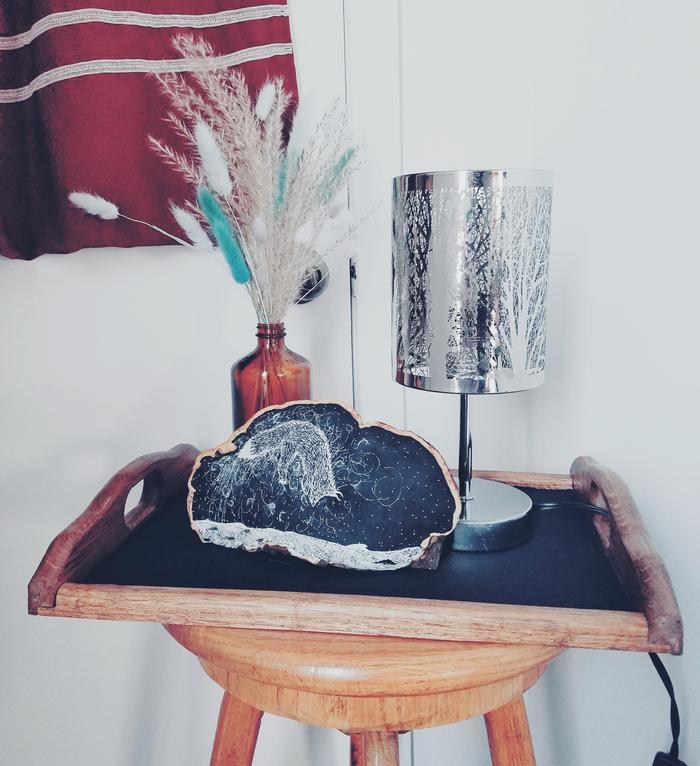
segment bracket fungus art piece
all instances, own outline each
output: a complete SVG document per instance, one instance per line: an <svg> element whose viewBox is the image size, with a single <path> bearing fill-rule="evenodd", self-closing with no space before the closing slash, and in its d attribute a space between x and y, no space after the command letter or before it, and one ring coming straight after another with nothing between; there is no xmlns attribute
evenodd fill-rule
<svg viewBox="0 0 700 766"><path fill-rule="evenodd" d="M282 551L310 562L363 570L395 570L425 558L430 547L453 530L460 512L458 491L443 458L421 438L377 422L365 425L351 408L341 403L304 401L269 407L259 412L223 444L199 455L190 478L188 504L191 525L202 541L252 552L265 549Z"/></svg>

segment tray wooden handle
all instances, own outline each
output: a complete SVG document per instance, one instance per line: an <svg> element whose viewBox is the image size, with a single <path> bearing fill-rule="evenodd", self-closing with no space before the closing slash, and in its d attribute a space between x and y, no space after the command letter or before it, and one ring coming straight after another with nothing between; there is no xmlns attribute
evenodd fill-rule
<svg viewBox="0 0 700 766"><path fill-rule="evenodd" d="M193 445L180 444L167 451L153 453L137 458L114 475L101 490L82 514L57 536L48 549L28 586L29 613L36 614L39 607L55 607L57 590L67 581L77 581L98 562L117 549L141 523L167 503L177 493L184 490L198 451ZM140 501L132 510L125 514L125 504L130 491L143 480L144 485Z"/></svg>
<svg viewBox="0 0 700 766"><path fill-rule="evenodd" d="M592 504L606 508L610 514L608 518L596 515L593 520L604 550L619 580L638 608L644 612L647 620L649 643L668 645L674 655L682 653L683 630L680 612L668 572L662 559L653 546L631 493L622 479L614 472L600 465L592 457L579 457L573 463L570 470L574 488Z"/></svg>

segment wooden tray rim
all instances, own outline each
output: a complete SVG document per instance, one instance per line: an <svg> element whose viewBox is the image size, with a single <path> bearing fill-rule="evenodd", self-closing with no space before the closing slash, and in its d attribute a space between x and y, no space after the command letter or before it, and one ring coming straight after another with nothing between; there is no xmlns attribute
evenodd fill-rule
<svg viewBox="0 0 700 766"><path fill-rule="evenodd" d="M144 621L172 624L322 633L371 635L456 641L468 641L636 651L672 652L673 648L667 643L649 642L647 621L643 613L570 608L527 606L398 597L241 590L67 583L59 587L55 607L39 607L38 615L96 619Z"/></svg>
<svg viewBox="0 0 700 766"><path fill-rule="evenodd" d="M119 548L141 523L185 487L199 450L190 445L179 445L169 451L146 455L130 463L109 481L86 510L52 542L29 585L29 612L39 615L276 630L377 635L457 641L475 641L681 653L683 633L679 609L666 568L653 547L628 489L619 477L590 458L576 458L569 475L477 470L474 475L518 486L542 489L576 489L590 502L608 509L609 517L595 517L595 526L604 550L622 584L640 611L634 612L527 606L398 597L92 584L79 582L97 563ZM128 492L143 479L144 487L141 503L125 517L124 508Z"/></svg>

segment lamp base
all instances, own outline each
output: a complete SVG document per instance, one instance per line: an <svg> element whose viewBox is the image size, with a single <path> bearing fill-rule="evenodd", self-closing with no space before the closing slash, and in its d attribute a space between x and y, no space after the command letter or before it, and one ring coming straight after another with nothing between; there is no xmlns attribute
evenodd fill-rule
<svg viewBox="0 0 700 766"><path fill-rule="evenodd" d="M529 539L533 531L531 514L532 501L526 493L509 485L499 482L481 479L473 479L471 483L471 497L466 503L466 518L460 518L453 534L453 550L474 552L481 551L494 551L517 547Z"/></svg>

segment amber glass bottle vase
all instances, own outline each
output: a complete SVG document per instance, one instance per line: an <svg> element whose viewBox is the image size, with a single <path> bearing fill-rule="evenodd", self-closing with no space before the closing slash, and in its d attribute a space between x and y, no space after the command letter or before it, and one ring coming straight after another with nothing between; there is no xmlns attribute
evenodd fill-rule
<svg viewBox="0 0 700 766"><path fill-rule="evenodd" d="M310 363L302 356L288 349L285 342L285 327L283 323L278 324L257 324L257 348L234 364L231 370L233 416L233 427L235 431L258 411L270 405L311 398L311 376Z"/></svg>

